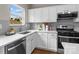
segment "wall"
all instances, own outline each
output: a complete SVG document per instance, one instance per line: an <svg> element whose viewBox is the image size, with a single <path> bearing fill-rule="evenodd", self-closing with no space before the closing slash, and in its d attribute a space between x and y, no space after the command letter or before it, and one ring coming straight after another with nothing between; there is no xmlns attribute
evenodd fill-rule
<svg viewBox="0 0 79 59"><path fill-rule="evenodd" d="M25 10L25 25L21 26L9 26L11 27L15 29L16 29L17 32L25 30L29 28L28 24L26 23L28 22L27 19L28 19L27 15L28 9L28 5L24 4L17 4L20 6L24 8Z"/></svg>
<svg viewBox="0 0 79 59"><path fill-rule="evenodd" d="M8 8L9 6L5 4L0 4L0 23L2 26L2 28L0 30L0 34L3 34L8 30L9 26L8 19L9 21L9 9Z"/></svg>
<svg viewBox="0 0 79 59"><path fill-rule="evenodd" d="M24 8L25 10L25 25L19 26L9 26L11 27L15 29L16 29L17 32L25 30L29 28L29 24L27 24L28 20L28 5L26 4L17 4L20 6Z"/></svg>
<svg viewBox="0 0 79 59"><path fill-rule="evenodd" d="M25 8L25 23L27 23L23 26L9 26L9 15L10 17L9 9L9 5L7 4L0 4L0 24L2 25L2 29L0 29L0 33L1 35L4 34L5 34L5 33L8 29L12 27L16 29L17 32L19 32L19 29L20 27L22 31L23 30L28 29L27 20L28 17L27 16L28 5L24 4L20 4L22 5L18 4L22 7Z"/></svg>

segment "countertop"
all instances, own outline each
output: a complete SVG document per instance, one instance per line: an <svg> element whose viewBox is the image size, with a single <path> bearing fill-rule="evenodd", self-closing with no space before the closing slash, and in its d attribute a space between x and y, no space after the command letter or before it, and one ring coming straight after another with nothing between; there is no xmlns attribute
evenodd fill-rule
<svg viewBox="0 0 79 59"><path fill-rule="evenodd" d="M45 32L49 33L50 32L57 33L57 31L45 31L33 30L28 30L24 31L21 31L24 32L28 31L29 32L31 33L24 34L20 34L21 32L17 33L13 35L9 36L1 35L0 38L0 46L4 46L10 44L11 43L24 37L26 37L36 32Z"/></svg>
<svg viewBox="0 0 79 59"><path fill-rule="evenodd" d="M36 30L27 30L30 31L35 31L40 32L49 33L53 32L51 33L57 33L57 31L56 30L48 31Z"/></svg>
<svg viewBox="0 0 79 59"><path fill-rule="evenodd" d="M24 37L28 37L27 36L32 34L36 32L37 31L29 31L31 32L27 34L23 34L17 33L13 35L9 36L1 35L0 38L0 46L4 46L10 44L11 43ZM23 30L23 32L24 32L24 31Z"/></svg>

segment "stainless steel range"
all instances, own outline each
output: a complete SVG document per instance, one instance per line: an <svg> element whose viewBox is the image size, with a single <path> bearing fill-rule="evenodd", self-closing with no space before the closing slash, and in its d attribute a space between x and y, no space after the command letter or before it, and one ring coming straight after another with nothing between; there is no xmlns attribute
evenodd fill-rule
<svg viewBox="0 0 79 59"><path fill-rule="evenodd" d="M58 34L58 52L62 52L63 54L64 50L64 49L61 43L62 42L77 43L79 44L79 32L74 31L73 29L69 29L67 28L65 29L61 28L57 28Z"/></svg>

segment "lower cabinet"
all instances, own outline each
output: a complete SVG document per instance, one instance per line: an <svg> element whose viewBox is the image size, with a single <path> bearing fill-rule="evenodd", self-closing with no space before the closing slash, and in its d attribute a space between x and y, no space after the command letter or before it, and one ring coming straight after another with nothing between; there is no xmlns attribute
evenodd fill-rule
<svg viewBox="0 0 79 59"><path fill-rule="evenodd" d="M36 48L37 42L37 34L35 33L32 34L26 37L26 52L27 54L31 54L34 49Z"/></svg>
<svg viewBox="0 0 79 59"><path fill-rule="evenodd" d="M4 46L0 46L0 54L5 54L5 47Z"/></svg>
<svg viewBox="0 0 79 59"><path fill-rule="evenodd" d="M55 33L48 33L48 43L47 43L48 45L48 49L52 51L55 51L56 53L57 49L57 34Z"/></svg>
<svg viewBox="0 0 79 59"><path fill-rule="evenodd" d="M45 32L41 32L37 34L39 34L38 44L38 48L44 49L52 51L57 51L57 33L50 32L52 33Z"/></svg>
<svg viewBox="0 0 79 59"><path fill-rule="evenodd" d="M55 51L56 53L57 49L57 33L50 32L52 33L44 32L37 32L39 33L34 33L30 35L27 37L26 38L26 52L27 54L31 54L34 49L37 48L46 49L51 51Z"/></svg>
<svg viewBox="0 0 79 59"><path fill-rule="evenodd" d="M32 41L31 39L31 53L36 47L36 42L34 38Z"/></svg>
<svg viewBox="0 0 79 59"><path fill-rule="evenodd" d="M39 35L38 44L38 48L48 49L47 48L47 33L38 33Z"/></svg>
<svg viewBox="0 0 79 59"><path fill-rule="evenodd" d="M26 39L26 54L31 54L31 37L29 35Z"/></svg>

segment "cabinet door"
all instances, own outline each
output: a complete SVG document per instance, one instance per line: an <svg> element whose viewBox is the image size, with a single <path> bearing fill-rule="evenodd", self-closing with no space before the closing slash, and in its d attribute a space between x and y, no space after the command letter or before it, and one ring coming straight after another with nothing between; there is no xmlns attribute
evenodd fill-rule
<svg viewBox="0 0 79 59"><path fill-rule="evenodd" d="M33 51L34 50L36 46L36 42L35 39L32 39L31 42L31 51Z"/></svg>
<svg viewBox="0 0 79 59"><path fill-rule="evenodd" d="M31 36L31 51L32 51L36 48L37 42L37 36L36 38L37 34L38 33L33 33Z"/></svg>
<svg viewBox="0 0 79 59"><path fill-rule="evenodd" d="M0 54L6 54L5 49L5 47L4 46L0 46Z"/></svg>
<svg viewBox="0 0 79 59"><path fill-rule="evenodd" d="M43 49L47 48L47 33L38 33L40 38L39 42L38 40L39 46L38 44L39 48L45 48Z"/></svg>
<svg viewBox="0 0 79 59"><path fill-rule="evenodd" d="M41 18L42 14L41 16L42 11L41 13L42 9L40 8L35 8L37 9L33 9L29 10L28 15L29 13L29 22L41 22Z"/></svg>
<svg viewBox="0 0 79 59"><path fill-rule="evenodd" d="M57 15L56 8L54 7L49 7L48 14L48 19L49 21L47 22L57 22Z"/></svg>
<svg viewBox="0 0 79 59"><path fill-rule="evenodd" d="M48 33L48 49L50 49L52 51L57 51L57 34L53 33Z"/></svg>
<svg viewBox="0 0 79 59"><path fill-rule="evenodd" d="M42 8L41 16L42 14L41 19L42 17L41 21L44 22L48 22L49 21L48 18L48 7L44 7L46 8Z"/></svg>
<svg viewBox="0 0 79 59"><path fill-rule="evenodd" d="M34 22L41 22L42 13L41 15L42 11L42 9L41 8L37 8L36 10L35 8L34 16L34 20L35 18Z"/></svg>
<svg viewBox="0 0 79 59"><path fill-rule="evenodd" d="M26 39L26 52L27 54L31 54L31 39L29 35Z"/></svg>
<svg viewBox="0 0 79 59"><path fill-rule="evenodd" d="M33 18L34 13L33 10L28 10L28 18L29 20L27 21L32 22L34 21L34 16Z"/></svg>

